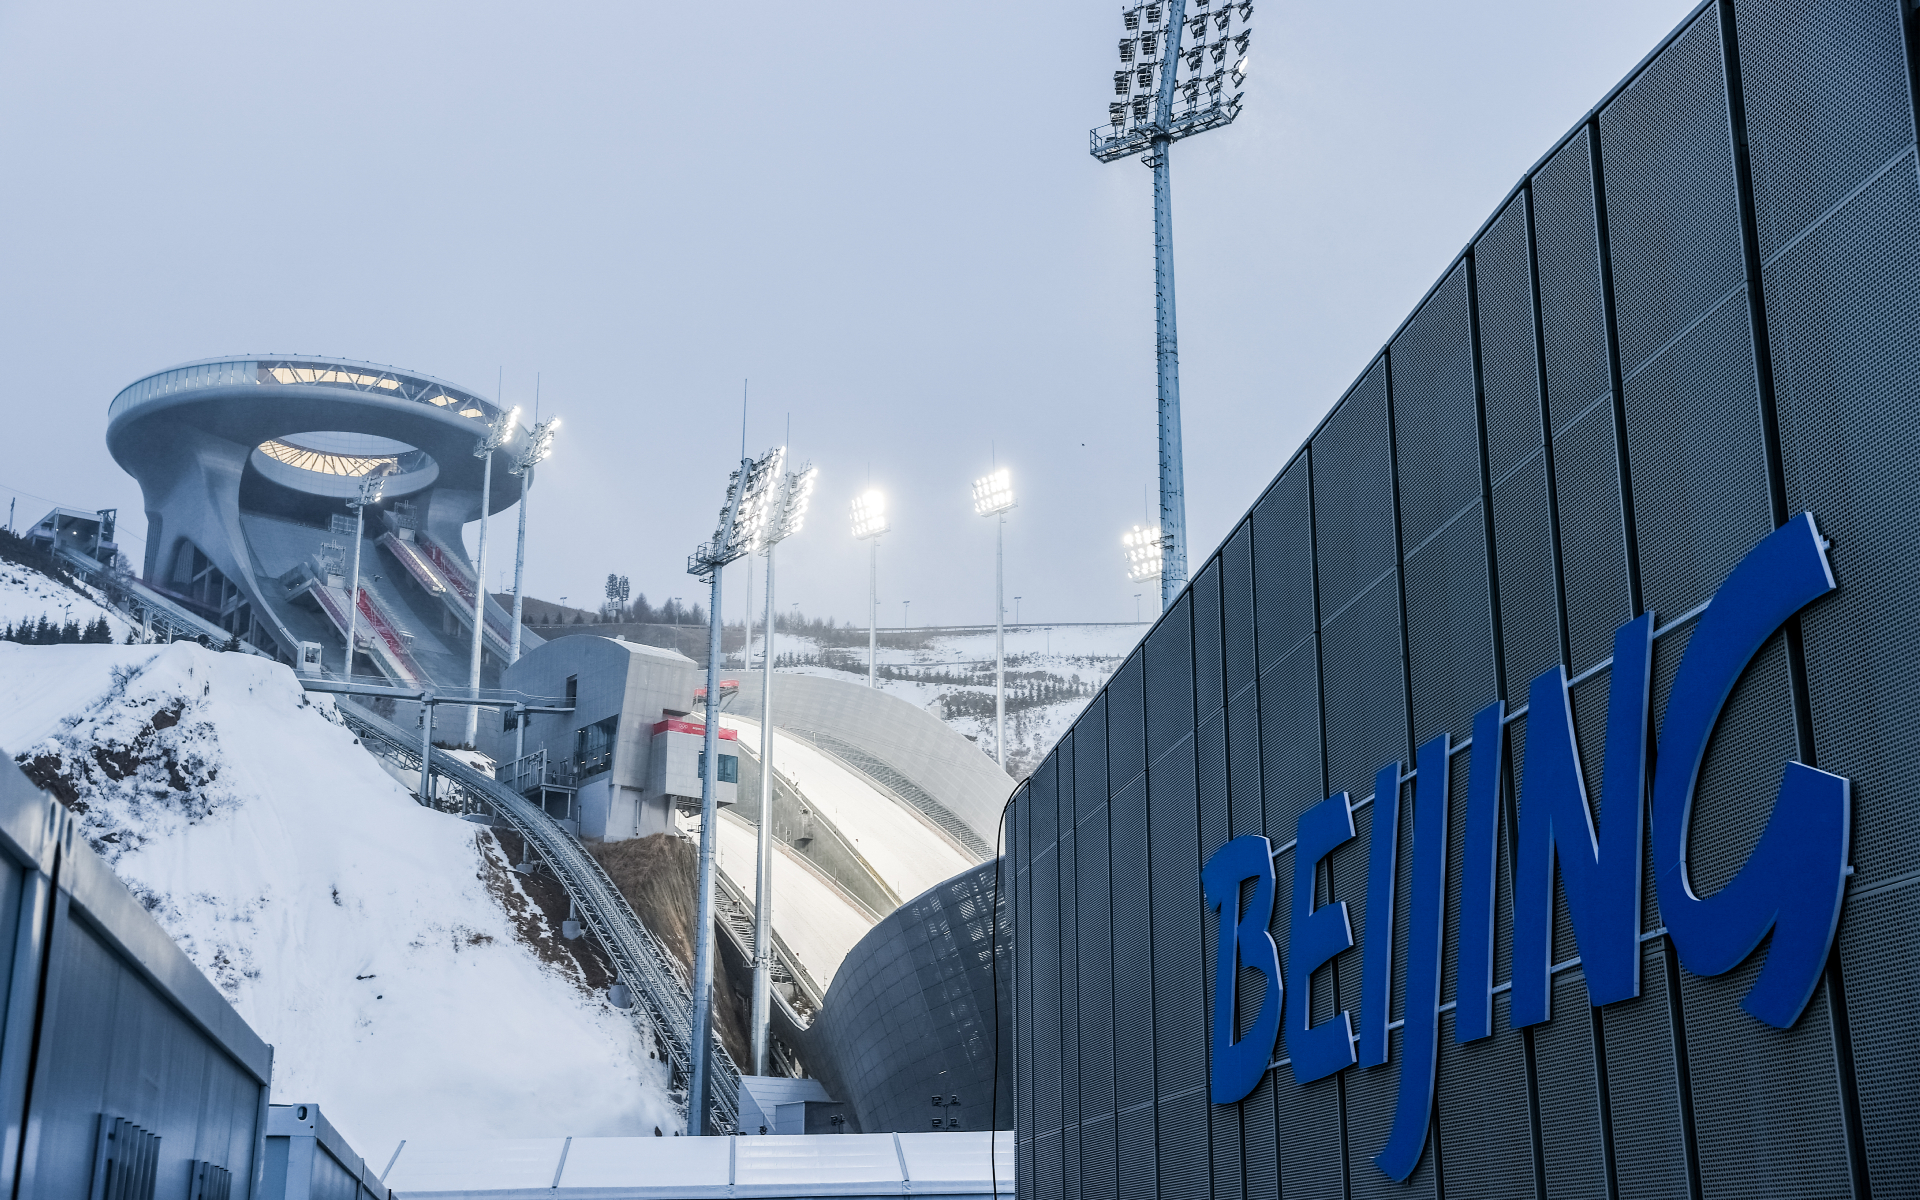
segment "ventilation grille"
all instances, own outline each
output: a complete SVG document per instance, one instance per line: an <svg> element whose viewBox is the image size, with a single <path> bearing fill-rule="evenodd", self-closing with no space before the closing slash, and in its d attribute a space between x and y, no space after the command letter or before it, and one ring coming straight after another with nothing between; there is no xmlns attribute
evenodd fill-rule
<svg viewBox="0 0 1920 1200"><path fill-rule="evenodd" d="M226 1168L207 1161L193 1160L191 1164L189 1200L230 1200L231 1190L231 1174Z"/></svg>
<svg viewBox="0 0 1920 1200"><path fill-rule="evenodd" d="M124 1119L102 1114L96 1154L92 1200L154 1200L160 1137ZM224 1191L218 1200L226 1200Z"/></svg>

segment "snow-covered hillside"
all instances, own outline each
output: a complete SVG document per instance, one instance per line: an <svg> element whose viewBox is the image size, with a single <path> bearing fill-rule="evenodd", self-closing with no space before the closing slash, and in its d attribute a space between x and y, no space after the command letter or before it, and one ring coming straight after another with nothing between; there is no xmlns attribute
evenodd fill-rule
<svg viewBox="0 0 1920 1200"><path fill-rule="evenodd" d="M0 646L0 745L81 814L86 838L275 1051L274 1101L318 1101L355 1146L380 1163L401 1138L647 1134L674 1126L663 1064L652 1058L627 1018L589 991L488 831L418 805L339 724L328 699L304 694L288 667L179 642L170 646Z"/></svg>
<svg viewBox="0 0 1920 1200"><path fill-rule="evenodd" d="M1021 779L1037 767L1150 626L1142 624L1021 626L1006 629L1008 773ZM902 635L898 630L884 632L876 657L879 687L932 713L992 754L994 746L994 632L987 629ZM841 628L830 633L776 634L776 670L866 682L867 675L866 631ZM756 637L753 660L757 667L763 642Z"/></svg>
<svg viewBox="0 0 1920 1200"><path fill-rule="evenodd" d="M43 616L56 627L72 621L83 628L101 617L106 618L115 642L124 642L133 626L118 612L100 604L84 583L70 587L41 572L11 561L0 560L0 629L36 622Z"/></svg>

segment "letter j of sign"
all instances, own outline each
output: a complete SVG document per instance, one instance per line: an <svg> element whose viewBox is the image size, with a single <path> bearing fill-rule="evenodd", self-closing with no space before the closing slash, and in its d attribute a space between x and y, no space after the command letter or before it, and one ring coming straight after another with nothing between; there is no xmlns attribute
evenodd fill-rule
<svg viewBox="0 0 1920 1200"><path fill-rule="evenodd" d="M1271 845L1265 836L1246 835L1231 840L1211 857L1202 869L1203 889L1208 909L1219 909L1219 918L1211 1048L1211 1099L1214 1104L1235 1104L1253 1091L1267 1069L1280 1027L1283 993L1277 949L1268 930L1276 891ZM1244 1037L1236 1038L1240 1016L1237 1006L1239 968L1252 967L1265 975L1265 987L1254 1022ZM1240 910L1243 887L1248 881L1254 883L1253 896L1244 913Z"/></svg>

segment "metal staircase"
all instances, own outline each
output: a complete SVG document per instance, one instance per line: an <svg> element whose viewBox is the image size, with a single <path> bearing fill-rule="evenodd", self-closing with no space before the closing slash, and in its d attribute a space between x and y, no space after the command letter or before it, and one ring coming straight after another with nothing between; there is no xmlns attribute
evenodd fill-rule
<svg viewBox="0 0 1920 1200"><path fill-rule="evenodd" d="M534 803L450 754L434 749L430 767L453 783L457 801L472 811L486 811L521 835L531 855L536 855L566 891L584 925L591 932L637 1000L630 1014L654 1039L668 1061L676 1093L684 1098L691 1079L690 1029L691 989L676 960L643 924L594 858L568 833ZM338 704L337 712L369 748L405 768L420 770L420 739L354 703ZM739 1070L716 1035L709 1046L709 1128L718 1134L737 1130Z"/></svg>

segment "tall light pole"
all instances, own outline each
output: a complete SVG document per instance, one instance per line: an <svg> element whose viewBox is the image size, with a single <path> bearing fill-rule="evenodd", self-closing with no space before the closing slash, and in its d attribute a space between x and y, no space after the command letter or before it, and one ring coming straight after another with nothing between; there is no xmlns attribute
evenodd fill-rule
<svg viewBox="0 0 1920 1200"><path fill-rule="evenodd" d="M710 584L709 640L702 781L702 820L699 859L695 969L690 1049L693 1064L688 1116L688 1135L704 1135L710 1045L714 940L713 903L713 874L717 840L718 701L722 628L721 609L723 567L747 554L758 539L766 512L765 493L775 474L776 455L770 454L757 462L743 456L731 479L713 539L699 547L688 561L688 572Z"/></svg>
<svg viewBox="0 0 1920 1200"><path fill-rule="evenodd" d="M858 540L868 540L870 552L869 632L869 687L876 688L877 612L877 547L879 537L890 530L884 494L874 488L853 499L851 516L853 536Z"/></svg>
<svg viewBox="0 0 1920 1200"><path fill-rule="evenodd" d="M384 475L370 474L361 479L357 496L346 502L355 510L356 518L352 581L349 598L349 617L346 634L345 677L350 680L352 675L358 609L360 596L360 575L361 553L364 531L364 511L367 506L377 504L381 498L384 486Z"/></svg>
<svg viewBox="0 0 1920 1200"><path fill-rule="evenodd" d="M773 764L772 759L772 681L774 657L775 593L774 549L780 541L800 531L818 472L811 465L791 474L785 470L787 449L783 446L770 453L774 473L764 493L764 513L758 520L757 550L766 558L765 632L761 724L761 803L757 842L753 973L751 1002L753 1074L764 1075L767 1069L771 971L772 843Z"/></svg>
<svg viewBox="0 0 1920 1200"><path fill-rule="evenodd" d="M534 468L550 455L554 434L560 422L554 417L537 423L529 435L526 445L510 468L510 472L522 477L522 489L519 501L518 530L514 576L514 596L508 665L517 662L520 651L523 605L524 560L528 502L534 476Z"/></svg>
<svg viewBox="0 0 1920 1200"><path fill-rule="evenodd" d="M996 525L996 642L995 745L996 760L1004 770L1005 764L1004 616L1004 574L1003 570L1004 514L1015 506L1009 469L1001 468L975 481L973 487L975 513L984 517L994 517Z"/></svg>
<svg viewBox="0 0 1920 1200"><path fill-rule="evenodd" d="M1090 130L1090 153L1103 164L1137 154L1153 170L1161 542L1164 561L1160 592L1163 610L1187 581L1186 545L1174 277L1171 239L1170 146L1173 141L1232 123L1240 111L1243 92L1235 91L1247 76L1252 0L1239 0L1211 7L1211 0L1192 0L1196 15L1188 16L1188 0L1139 3L1122 11L1124 34L1118 45L1121 67L1113 76L1116 100L1109 102L1109 124ZM1229 52L1236 56L1231 68L1225 66Z"/></svg>
<svg viewBox="0 0 1920 1200"><path fill-rule="evenodd" d="M469 686L476 694L480 686L483 649L484 612L487 599L484 583L487 559L487 541L491 476L494 454L512 436L519 411L518 406L500 416L489 426L488 433L478 441L474 454L483 459L483 483L475 583L473 622L470 656ZM479 709L477 705L467 705L465 744L477 747L477 736Z"/></svg>

